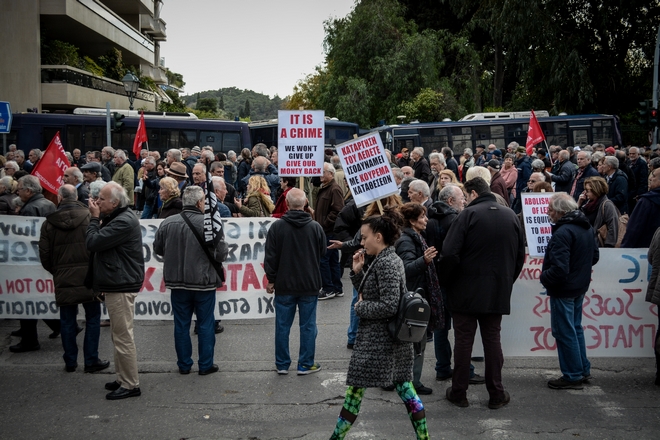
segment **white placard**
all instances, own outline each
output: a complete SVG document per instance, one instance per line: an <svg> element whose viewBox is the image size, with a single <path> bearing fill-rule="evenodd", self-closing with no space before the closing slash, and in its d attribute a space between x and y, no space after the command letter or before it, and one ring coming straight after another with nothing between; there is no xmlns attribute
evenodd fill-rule
<svg viewBox="0 0 660 440"><path fill-rule="evenodd" d="M551 237L551 225L547 210L550 197L555 193L521 193L522 212L528 247L529 255L536 257L544 257L546 248Z"/></svg>
<svg viewBox="0 0 660 440"><path fill-rule="evenodd" d="M278 110L278 172L280 176L322 176L323 172L325 137L325 118L323 110L303 111Z"/></svg>
<svg viewBox="0 0 660 440"><path fill-rule="evenodd" d="M380 137L377 133L372 133L344 143L335 147L342 164L345 176L357 208L393 194L398 194L399 190L396 183L382 143Z"/></svg>

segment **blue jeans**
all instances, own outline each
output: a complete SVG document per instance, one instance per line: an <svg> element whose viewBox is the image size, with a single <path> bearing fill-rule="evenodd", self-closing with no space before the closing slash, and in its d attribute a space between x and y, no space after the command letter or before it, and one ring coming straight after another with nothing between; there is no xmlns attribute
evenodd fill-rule
<svg viewBox="0 0 660 440"><path fill-rule="evenodd" d="M152 219L157 211L155 213L153 203L150 205L145 203L144 207L143 208L142 213L140 218L143 219Z"/></svg>
<svg viewBox="0 0 660 440"><path fill-rule="evenodd" d="M78 304L60 306L61 339L64 352L63 357L66 366L77 367L78 346L76 341L77 331L77 326ZM84 360L84 365L89 366L95 364L98 360L98 350L100 334L100 328L101 306L100 302L96 301L82 304L85 311L86 326L83 346Z"/></svg>
<svg viewBox="0 0 660 440"><path fill-rule="evenodd" d="M573 381L578 381L585 377L590 375L590 363L586 356L586 349L582 324L582 307L584 295L574 298L560 298L550 297L552 334L556 341L560 368L566 380Z"/></svg>
<svg viewBox="0 0 660 440"><path fill-rule="evenodd" d="M320 261L320 269L322 280L322 287L324 292L343 292L343 286L341 280L342 273L339 261L339 251L336 249L327 249L325 254ZM328 233L326 245L331 245L330 240L334 239L334 235Z"/></svg>
<svg viewBox="0 0 660 440"><path fill-rule="evenodd" d="M216 294L216 290L202 291L195 291L183 289L172 289L171 296L174 319L174 331L175 347L177 355L177 366L182 370L190 370L193 364L192 355L192 344L190 334L190 329L193 311L197 315L198 327L198 366L200 371L209 370L213 365L215 339L215 326L214 313Z"/></svg>
<svg viewBox="0 0 660 440"><path fill-rule="evenodd" d="M358 299L358 294L357 290L353 287L353 296L350 307L350 318L349 325L347 333L348 339L348 344L354 344L356 339L357 331L359 323L359 318L356 313L354 307Z"/></svg>
<svg viewBox="0 0 660 440"><path fill-rule="evenodd" d="M293 323L297 307L299 312L300 342L298 365L308 367L314 365L315 353L315 342L317 334L316 314L318 299L317 295L309 296L276 295L274 299L276 316L275 327L275 354L277 370L288 370L291 363L289 348L289 340L290 330Z"/></svg>

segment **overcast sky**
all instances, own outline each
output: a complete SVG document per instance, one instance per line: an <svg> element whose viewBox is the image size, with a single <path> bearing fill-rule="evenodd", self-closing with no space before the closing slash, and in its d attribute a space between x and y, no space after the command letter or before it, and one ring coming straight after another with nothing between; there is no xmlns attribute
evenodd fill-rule
<svg viewBox="0 0 660 440"><path fill-rule="evenodd" d="M324 21L332 17L344 18L353 8L354 0L165 0L160 17L167 23L167 40L161 44L161 57L165 57L165 64L170 70L182 74L186 83L185 94L234 86L240 89L249 89L272 97L276 94L283 98L291 94L296 83L307 75L314 72L314 68L323 62Z"/></svg>

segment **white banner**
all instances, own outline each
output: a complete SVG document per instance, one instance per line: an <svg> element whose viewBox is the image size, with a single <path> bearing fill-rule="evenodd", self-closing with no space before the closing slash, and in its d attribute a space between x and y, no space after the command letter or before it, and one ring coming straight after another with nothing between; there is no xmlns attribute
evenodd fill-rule
<svg viewBox="0 0 660 440"><path fill-rule="evenodd" d="M33 217L0 216L0 318L59 318L59 311L55 303L54 287L51 275L40 265L38 244L41 225L44 219ZM233 218L223 220L225 239L229 246L229 255L224 264L226 284L217 290L215 319L255 319L274 317L273 295L265 293L267 281L263 267L264 245L267 232L275 218ZM161 220L140 220L143 239L143 254L145 262L145 281L135 303L135 319L173 319L169 288L165 288L162 272L162 260L153 253L153 240ZM104 306L103 315L108 316ZM200 258L207 257L200 252Z"/></svg>
<svg viewBox="0 0 660 440"><path fill-rule="evenodd" d="M380 137L377 133L372 133L336 146L337 153L341 161L347 182L355 201L356 206L360 207L380 199L399 192L382 144Z"/></svg>
<svg viewBox="0 0 660 440"><path fill-rule="evenodd" d="M305 111L298 111L278 110L278 171L280 176L322 176L323 172L325 137L325 118L323 110Z"/></svg>
<svg viewBox="0 0 660 440"><path fill-rule="evenodd" d="M551 226L549 217L547 211L549 200L553 193L521 193L522 213L524 220L524 225L527 239L529 256L543 257L551 236Z"/></svg>
<svg viewBox="0 0 660 440"><path fill-rule="evenodd" d="M583 323L589 356L617 357L652 357L658 318L657 307L644 301L651 269L646 259L647 249L600 249L600 262L594 267L591 284L584 302ZM52 278L41 266L37 249L42 218L7 216L0 216L0 318L59 318L59 312L55 302ZM273 295L265 293L267 282L263 268L264 246L267 231L274 220L269 218L222 219L230 252L225 264L226 285L217 290L216 319L256 319L274 317ZM549 299L539 281L543 259L528 256L519 278L514 285L511 301L511 315L505 316L502 323L502 345L506 356L556 356L556 345L551 333ZM156 320L173 319L169 291L165 288L162 277L162 262L153 256L152 240L161 220L141 220L146 271L144 284L137 298L135 318ZM475 343L475 352L480 351L480 343Z"/></svg>

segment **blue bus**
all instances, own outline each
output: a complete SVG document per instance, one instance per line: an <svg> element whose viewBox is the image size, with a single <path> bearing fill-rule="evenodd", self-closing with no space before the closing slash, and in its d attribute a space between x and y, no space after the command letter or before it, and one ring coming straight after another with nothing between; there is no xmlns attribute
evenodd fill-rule
<svg viewBox="0 0 660 440"><path fill-rule="evenodd" d="M251 148L250 134L247 123L230 121L197 119L196 116L185 113L153 113L145 112L145 123L147 131L149 150L158 150L163 158L168 149L211 145L215 152L226 152L232 150L239 154L242 148ZM27 152L34 148L45 149L59 130L65 152L78 148L83 153L94 150L100 150L107 145L106 128L106 117L98 114L80 114L18 113L13 115L11 131L7 139L8 144L16 144L18 148ZM132 112L121 121L125 124L119 133L111 133L112 145L115 149L120 148L127 151L132 155L132 147L140 117Z"/></svg>
<svg viewBox="0 0 660 440"><path fill-rule="evenodd" d="M462 155L465 148L470 148L474 151L477 144L495 144L498 149L505 149L508 144L514 141L524 146L526 142L529 123L529 117L513 117L483 118L473 115L468 115L473 117L468 120L452 121L428 123L417 123L376 127L370 131L379 133L385 147L395 153L399 153L404 146L410 150L416 147L423 147L426 156L434 150L440 151L444 147L450 147L455 155ZM573 115L537 117L549 145L572 146L582 146L600 143L606 146L623 145L617 115L592 114L590 115Z"/></svg>
<svg viewBox="0 0 660 440"><path fill-rule="evenodd" d="M341 121L334 118L325 118L325 148L333 148L337 145L354 138L354 136L359 135L359 125L354 123ZM266 121L260 121L249 123L249 129L253 145L257 143L263 143L269 147L278 145L278 132L277 134L278 122L277 118Z"/></svg>

